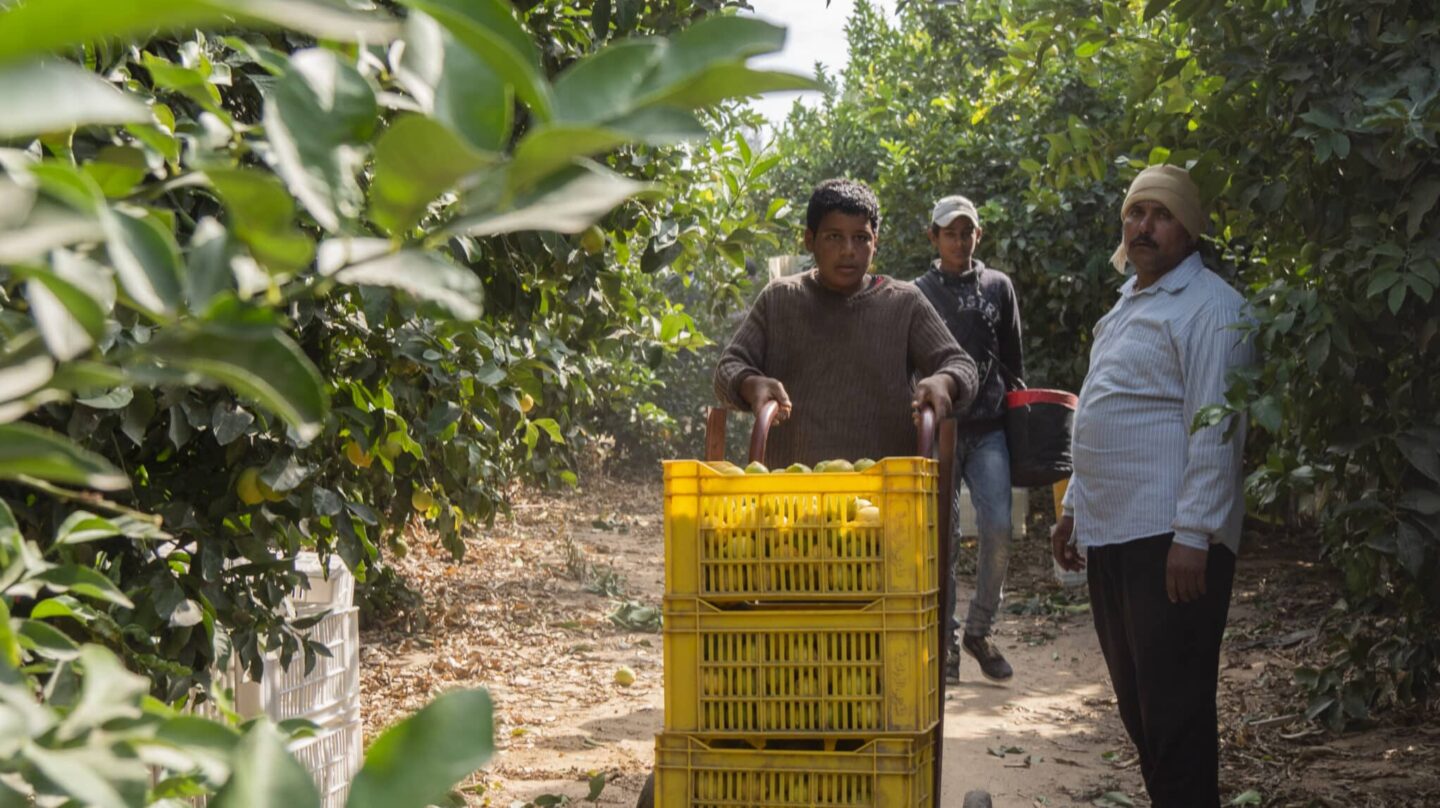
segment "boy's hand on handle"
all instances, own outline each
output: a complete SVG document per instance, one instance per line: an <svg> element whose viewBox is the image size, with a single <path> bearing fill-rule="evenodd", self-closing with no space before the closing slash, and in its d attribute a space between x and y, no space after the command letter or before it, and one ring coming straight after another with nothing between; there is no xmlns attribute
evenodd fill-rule
<svg viewBox="0 0 1440 808"><path fill-rule="evenodd" d="M943 419L949 416L952 408L952 399L954 391L954 381L949 375L937 374L923 379L916 383L912 403L912 417L917 426L920 422L920 411L927 406L933 410L937 419Z"/></svg>
<svg viewBox="0 0 1440 808"><path fill-rule="evenodd" d="M747 378L741 383L740 394L750 406L756 417L760 417L764 405L773 399L779 406L776 423L783 422L790 416L792 408L791 402L783 385L778 379L755 375Z"/></svg>
<svg viewBox="0 0 1440 808"><path fill-rule="evenodd" d="M1052 553L1056 563L1065 571L1082 571L1086 565L1085 560L1073 542L1074 516L1063 516L1054 526L1051 533Z"/></svg>

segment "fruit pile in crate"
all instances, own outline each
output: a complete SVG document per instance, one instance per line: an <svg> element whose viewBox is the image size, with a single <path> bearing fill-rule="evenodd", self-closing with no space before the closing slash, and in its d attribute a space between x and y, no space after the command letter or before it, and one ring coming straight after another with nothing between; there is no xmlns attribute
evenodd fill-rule
<svg viewBox="0 0 1440 808"><path fill-rule="evenodd" d="M870 461L825 461L812 469L799 464L773 472L756 462L743 469L725 462L671 461L665 464L666 595L664 605L665 732L657 737L656 797L668 808L807 805L916 806L929 804L933 760L930 733L937 719L939 693L936 498L937 478L935 461L916 456Z"/></svg>

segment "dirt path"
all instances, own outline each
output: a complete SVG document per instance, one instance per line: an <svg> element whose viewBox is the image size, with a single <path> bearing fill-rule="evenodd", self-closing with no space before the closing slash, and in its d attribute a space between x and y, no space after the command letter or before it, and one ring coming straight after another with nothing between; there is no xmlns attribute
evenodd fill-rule
<svg viewBox="0 0 1440 808"><path fill-rule="evenodd" d="M363 698L368 742L380 729L451 686L486 686L496 700L498 754L491 766L466 784L466 804L504 806L555 793L580 802L593 772L609 779L598 805L632 805L653 759L653 736L662 728L663 704L661 634L616 626L607 616L622 602L658 607L664 582L659 487L607 482L564 496L524 496L517 501L514 517L467 541L467 558L458 565L423 536L412 539L413 552L396 566L421 595L421 603L384 610L363 633ZM1042 806L1147 806L1131 746L1123 736L1084 600L1054 583L1037 524L1030 539L1017 543L1006 603L995 633L1018 675L1004 686L983 681L967 657L960 684L948 690L943 805L957 805L968 788L988 788L999 808ZM1303 655L1319 653L1303 630L1313 629L1331 589L1289 551L1243 557L1222 678L1225 790L1232 798L1254 788L1261 805L1440 805L1440 729L1397 725L1336 739L1290 717L1289 672ZM612 679L621 664L636 671L635 684L620 688Z"/></svg>

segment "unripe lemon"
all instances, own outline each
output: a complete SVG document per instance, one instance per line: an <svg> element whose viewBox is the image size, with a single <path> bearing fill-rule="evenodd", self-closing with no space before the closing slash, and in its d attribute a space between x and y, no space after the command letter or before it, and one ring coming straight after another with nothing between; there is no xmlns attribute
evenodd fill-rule
<svg viewBox="0 0 1440 808"><path fill-rule="evenodd" d="M425 512L435 505L435 501L432 495L424 489L416 488L412 493L411 502L412 506L416 511Z"/></svg>
<svg viewBox="0 0 1440 808"><path fill-rule="evenodd" d="M260 471L259 467L248 467L241 472L237 479L235 491L244 504L253 506L265 500L265 494L261 488L259 479Z"/></svg>
<svg viewBox="0 0 1440 808"><path fill-rule="evenodd" d="M520 411L525 414L527 414L535 407L535 400L529 393L525 393L520 398L518 403Z"/></svg>
<svg viewBox="0 0 1440 808"><path fill-rule="evenodd" d="M379 453L387 459L393 461L403 450L403 436L397 432L395 433L390 433L378 449Z"/></svg>
<svg viewBox="0 0 1440 808"><path fill-rule="evenodd" d="M355 440L351 440L346 443L344 451L347 458L354 466L361 468L367 468L373 463L373 459Z"/></svg>
<svg viewBox="0 0 1440 808"><path fill-rule="evenodd" d="M285 499L285 494L276 491L269 486L262 480L257 480L257 484L260 491L265 500L272 502L278 502Z"/></svg>
<svg viewBox="0 0 1440 808"><path fill-rule="evenodd" d="M580 244L583 250L588 254L593 255L599 253L605 248L606 242L606 237L604 231L597 226L593 225L584 230L580 238Z"/></svg>
<svg viewBox="0 0 1440 808"><path fill-rule="evenodd" d="M636 678L635 672L627 666L622 666L616 670L614 677L615 684L626 688L635 682Z"/></svg>

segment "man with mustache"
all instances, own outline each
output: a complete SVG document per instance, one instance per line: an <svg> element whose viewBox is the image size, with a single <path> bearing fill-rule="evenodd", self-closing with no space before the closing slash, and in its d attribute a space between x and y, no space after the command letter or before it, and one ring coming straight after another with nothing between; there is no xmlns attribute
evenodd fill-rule
<svg viewBox="0 0 1440 808"><path fill-rule="evenodd" d="M1124 725L1136 745L1147 790L1156 808L1219 805L1217 687L1220 642L1225 627L1244 510L1241 461L1245 430L1244 418L1191 429L1201 408L1224 403L1229 371L1252 362L1251 343L1237 327L1244 318L1244 298L1204 265L1196 245L1207 224L1197 187L1184 168L1154 165L1137 175L1122 206L1123 240L1111 260L1118 270L1134 267L1115 306L1098 323L1075 418L1072 444L1074 473L1063 503L1063 516L1052 533L1052 550L1058 563L1068 571L1086 568L1095 624Z"/></svg>

